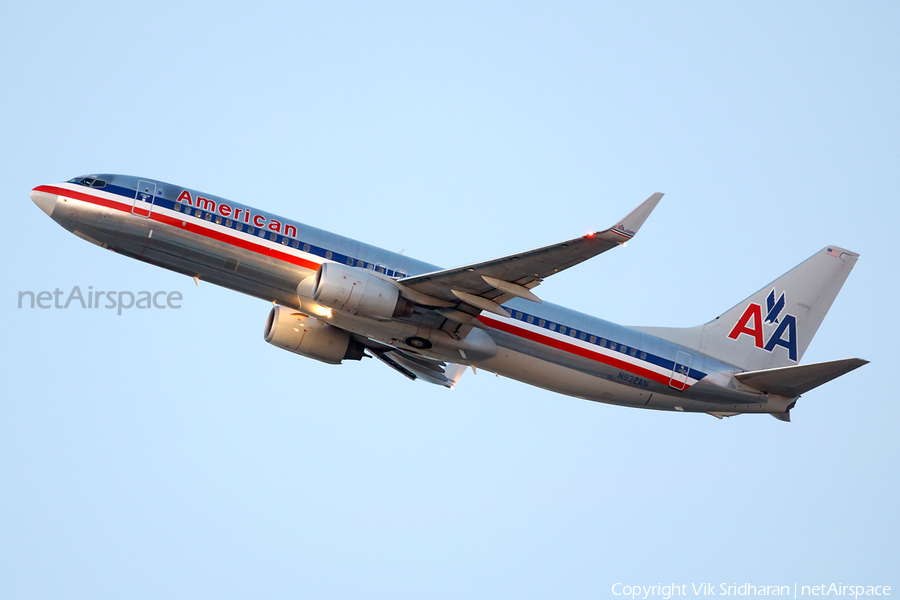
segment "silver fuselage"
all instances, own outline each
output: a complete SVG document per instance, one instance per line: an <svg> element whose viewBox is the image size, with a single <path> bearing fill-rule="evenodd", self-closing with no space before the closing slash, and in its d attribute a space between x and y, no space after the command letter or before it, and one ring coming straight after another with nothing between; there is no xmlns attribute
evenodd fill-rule
<svg viewBox="0 0 900 600"><path fill-rule="evenodd" d="M98 190L74 182L35 187L35 192L47 197L45 210L62 227L89 241L120 254L281 305L300 308L297 284L313 274L322 262L333 261L369 269L395 279L437 271L439 267L211 195L154 180L118 175L97 175L107 184ZM467 364L552 391L590 400L632 407L724 414L783 412L790 399L760 393L736 381L733 376L739 369L655 336L546 302L539 304L516 298L503 305L512 315L509 319L483 313L480 319L498 349L492 356L480 356L477 351L465 354L465 341L444 339L439 316L433 311L417 311L408 319L382 321L334 312L327 318L330 324L392 346L413 335L437 342L433 350L419 352L438 359ZM684 375L672 379L677 368Z"/></svg>

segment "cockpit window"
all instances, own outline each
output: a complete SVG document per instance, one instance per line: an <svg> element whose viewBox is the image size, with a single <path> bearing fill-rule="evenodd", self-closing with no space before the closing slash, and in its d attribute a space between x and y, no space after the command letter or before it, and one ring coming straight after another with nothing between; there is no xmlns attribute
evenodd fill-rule
<svg viewBox="0 0 900 600"><path fill-rule="evenodd" d="M91 177L80 177L69 180L70 183L74 183L88 187L95 188L102 188L106 186L106 181L99 179Z"/></svg>

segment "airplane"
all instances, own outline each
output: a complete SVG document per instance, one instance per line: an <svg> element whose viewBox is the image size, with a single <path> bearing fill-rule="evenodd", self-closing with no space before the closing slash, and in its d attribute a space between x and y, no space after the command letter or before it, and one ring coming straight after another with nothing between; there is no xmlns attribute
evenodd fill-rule
<svg viewBox="0 0 900 600"><path fill-rule="evenodd" d="M621 406L712 415L720 419L746 413L767 414L787 422L799 396L868 362L857 358L798 364L860 255L836 246L828 246L708 323L688 328L626 327L543 301L533 291L545 279L631 240L664 195L655 193L612 227L552 245L448 270L203 192L155 180L124 175L98 174L35 187L29 194L34 203L53 220L78 237L105 249L211 283L271 302L263 339L279 348L332 365L372 356L406 377L452 388L467 368L486 371L569 396Z"/></svg>

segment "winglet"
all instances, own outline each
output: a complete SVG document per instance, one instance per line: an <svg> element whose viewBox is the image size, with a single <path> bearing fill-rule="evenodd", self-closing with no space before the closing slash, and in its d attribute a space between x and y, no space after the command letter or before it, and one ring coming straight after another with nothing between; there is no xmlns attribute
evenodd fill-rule
<svg viewBox="0 0 900 600"><path fill-rule="evenodd" d="M663 193L655 193L637 207L610 229L612 232L629 239L634 236L664 195Z"/></svg>

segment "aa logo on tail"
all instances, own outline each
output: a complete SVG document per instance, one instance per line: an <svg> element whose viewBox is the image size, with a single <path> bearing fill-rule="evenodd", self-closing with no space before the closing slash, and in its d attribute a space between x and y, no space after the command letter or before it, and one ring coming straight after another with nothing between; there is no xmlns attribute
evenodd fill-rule
<svg viewBox="0 0 900 600"><path fill-rule="evenodd" d="M786 347L791 361L797 361L797 321L794 315L786 314L782 316L786 303L784 292L776 299L776 294L773 288L766 300L766 316L763 320L762 307L756 303L750 303L729 334L729 338L737 340L741 335L749 335L754 341L756 347L771 352L778 346ZM770 330L777 324L768 339L764 344L764 328Z"/></svg>

